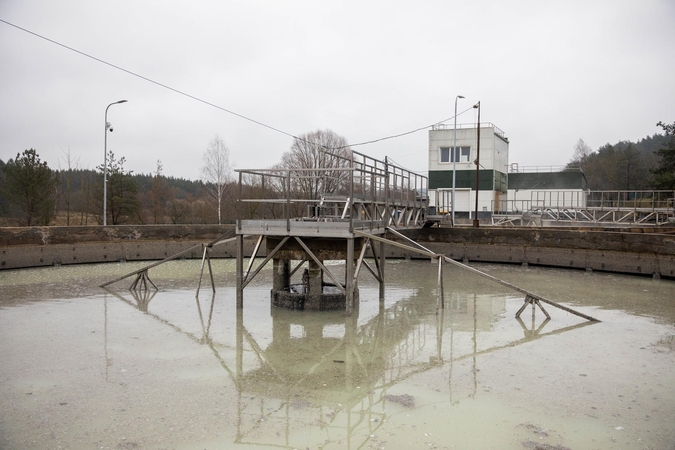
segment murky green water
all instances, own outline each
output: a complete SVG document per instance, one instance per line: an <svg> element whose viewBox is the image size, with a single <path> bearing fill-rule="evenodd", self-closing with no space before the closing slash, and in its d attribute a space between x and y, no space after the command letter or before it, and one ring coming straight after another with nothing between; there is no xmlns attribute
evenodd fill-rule
<svg viewBox="0 0 675 450"><path fill-rule="evenodd" d="M552 307L546 307L553 319L545 323L539 311L534 321L528 308L520 322L513 317L524 301L520 294L458 269L445 266L446 310L436 315L436 266L417 261L388 261L386 300L379 302L377 285L365 270L359 279L361 304L357 316L346 318L343 313L301 313L270 309L270 273L264 270L245 291L245 310L238 316L234 298L234 260L214 260L218 292L212 297L208 281L195 299L199 261L176 261L149 271L160 291L155 294L133 294L127 290L130 280L116 284L111 292L94 286L141 266L134 263L64 267L0 272L0 449L216 449L231 448L420 449L675 449L675 281L518 266L475 265L483 271L603 320L594 324Z"/></svg>

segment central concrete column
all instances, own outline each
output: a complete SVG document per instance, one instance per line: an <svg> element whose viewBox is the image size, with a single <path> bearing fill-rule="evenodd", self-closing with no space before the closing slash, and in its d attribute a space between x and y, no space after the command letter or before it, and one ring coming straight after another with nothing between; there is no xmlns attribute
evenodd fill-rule
<svg viewBox="0 0 675 450"><path fill-rule="evenodd" d="M278 259L274 258L273 261L273 291L277 292L282 291L288 291L290 284L290 261L285 259Z"/></svg>
<svg viewBox="0 0 675 450"><path fill-rule="evenodd" d="M323 277L323 273L321 267L313 260L309 260L309 294L313 296L322 294Z"/></svg>

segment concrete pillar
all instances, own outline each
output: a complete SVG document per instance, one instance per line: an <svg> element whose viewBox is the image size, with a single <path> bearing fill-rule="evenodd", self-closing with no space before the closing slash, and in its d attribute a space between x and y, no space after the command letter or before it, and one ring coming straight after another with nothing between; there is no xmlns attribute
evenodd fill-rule
<svg viewBox="0 0 675 450"><path fill-rule="evenodd" d="M285 259L279 259L273 258L273 289L275 292L282 291L287 291L290 285L290 261Z"/></svg>
<svg viewBox="0 0 675 450"><path fill-rule="evenodd" d="M317 295L319 296L322 294L323 276L322 270L318 264L313 260L309 260L309 294L313 296Z"/></svg>

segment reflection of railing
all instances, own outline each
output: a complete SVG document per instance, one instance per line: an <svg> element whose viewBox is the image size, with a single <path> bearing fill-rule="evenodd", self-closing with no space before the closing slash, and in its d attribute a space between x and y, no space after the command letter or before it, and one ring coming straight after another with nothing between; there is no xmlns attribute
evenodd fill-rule
<svg viewBox="0 0 675 450"><path fill-rule="evenodd" d="M476 395L478 384L478 357L552 334L569 331L584 324L541 333L547 321L535 328L534 318L531 331L521 322L526 338L508 342L482 338L485 331L494 329L493 323L503 318L508 297L498 291L480 295L462 290L453 293L445 313L434 315L433 288L421 282L419 288L408 291L361 322L355 317L326 313L311 316L283 310L272 310L272 340L267 329L253 324L258 318L251 319L252 331L246 328L243 313L222 314L227 303L218 302L215 295L204 303L196 296L196 315L185 314L183 297L176 298L179 309L174 311L162 297L160 314L148 310L150 297L139 298L136 291L130 292L135 302L113 292L114 296L211 352L232 381L236 393L236 405L232 405L232 416L236 417L235 444L292 449L297 438L308 425L319 427L322 442L353 448L361 448L397 408L420 406L413 394L391 395L399 383L417 374L443 367L449 389L449 400L454 403ZM324 337L323 328L344 324L344 336ZM108 353L108 313L105 309L106 372L114 360ZM298 325L305 329L299 338L290 331ZM473 361L473 364L455 364L461 361ZM157 296L172 295L162 291ZM392 402L401 404L392 409Z"/></svg>

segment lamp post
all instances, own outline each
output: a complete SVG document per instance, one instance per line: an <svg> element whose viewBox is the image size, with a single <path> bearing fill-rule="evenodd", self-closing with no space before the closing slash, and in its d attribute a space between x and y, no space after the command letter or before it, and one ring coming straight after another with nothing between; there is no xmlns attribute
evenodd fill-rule
<svg viewBox="0 0 675 450"><path fill-rule="evenodd" d="M112 132L113 130L110 124L107 120L108 109L113 105L127 102L127 100L120 100L112 103L107 106L105 112L105 119L104 142L104 169L103 192L103 226L107 226L107 133L108 131Z"/></svg>
<svg viewBox="0 0 675 450"><path fill-rule="evenodd" d="M480 101L472 107L478 109L477 139L477 151L475 163L476 165L476 181L475 204L475 211L473 223L473 227L479 228L478 209L478 202L479 180L479 172L480 138Z"/></svg>
<svg viewBox="0 0 675 450"><path fill-rule="evenodd" d="M454 142L451 156L453 163L453 173L452 186L451 207L451 211L452 227L456 226L455 225L455 200L456 178L456 148L457 116L457 102L459 98L465 98L461 95L457 95L455 101L454 127Z"/></svg>

